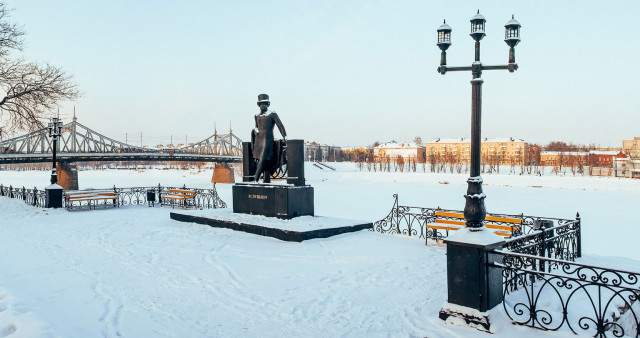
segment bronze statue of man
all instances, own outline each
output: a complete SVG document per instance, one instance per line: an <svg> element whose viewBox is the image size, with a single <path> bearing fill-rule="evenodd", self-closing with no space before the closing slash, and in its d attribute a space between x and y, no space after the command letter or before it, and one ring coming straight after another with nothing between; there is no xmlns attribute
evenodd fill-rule
<svg viewBox="0 0 640 338"><path fill-rule="evenodd" d="M257 164L254 179L257 183L262 173L264 175L263 183L270 183L272 163L277 154L274 154L274 126L277 126L281 135L286 141L286 131L276 112L267 109L270 105L269 96L266 94L259 94L257 104L260 108L260 113L255 116L255 128L252 132L251 137L251 143L253 151L253 158L257 160Z"/></svg>

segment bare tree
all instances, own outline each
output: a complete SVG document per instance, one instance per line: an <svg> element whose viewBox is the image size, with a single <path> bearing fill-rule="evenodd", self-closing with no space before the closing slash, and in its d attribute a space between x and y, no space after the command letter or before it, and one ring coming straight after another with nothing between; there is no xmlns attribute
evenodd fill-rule
<svg viewBox="0 0 640 338"><path fill-rule="evenodd" d="M4 125L0 126L0 137L5 131L26 130L34 130L43 126L43 120L57 109L59 102L76 99L79 95L76 85L68 74L59 68L48 64L43 65L33 62L29 62L22 58L11 58L10 52L22 50L24 30L14 23L9 22L9 10L4 3L0 1L0 122Z"/></svg>

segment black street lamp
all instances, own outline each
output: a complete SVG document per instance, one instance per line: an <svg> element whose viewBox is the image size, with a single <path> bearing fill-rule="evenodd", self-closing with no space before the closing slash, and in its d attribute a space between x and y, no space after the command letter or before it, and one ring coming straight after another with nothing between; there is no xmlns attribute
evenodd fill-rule
<svg viewBox="0 0 640 338"><path fill-rule="evenodd" d="M451 45L451 29L446 23L438 28L438 45L442 51L440 66L437 71L443 75L450 71L472 71L472 96L471 141L470 149L471 161L471 171L468 183L464 213L466 227L444 240L447 245L447 301L440 311L439 317L449 322L449 317L457 318L455 322L465 322L470 326L481 330L490 331L490 318L484 313L500 304L503 300L502 269L490 268L498 260L497 256L489 254L493 249L501 247L505 240L485 229L484 223L486 212L484 203L485 195L482 190L482 179L480 175L481 161L481 133L482 71L502 69L512 72L518 69L515 59L514 47L520 42L520 25L514 18L505 25L505 42L510 46L509 61L508 65L487 66L480 63L480 42L485 36L485 18L478 12L471 20L471 30L470 35L475 41L475 59L470 67L446 67L446 51ZM469 232L476 232L476 236L465 236Z"/></svg>
<svg viewBox="0 0 640 338"><path fill-rule="evenodd" d="M471 83L472 87L471 147L471 172L468 181L468 187L464 212L467 227L471 230L481 230L484 226L486 211L484 203L485 195L482 190L482 179L480 175L481 159L481 116L482 88L483 80L481 76L483 70L498 70L502 69L513 72L519 68L515 61L515 52L514 48L520 41L520 23L513 18L505 25L505 42L510 46L509 61L508 65L499 65L491 66L483 65L480 61L480 41L485 35L485 18L479 12L470 20L471 26L470 36L475 40L475 60L470 67L446 67L446 50L451 46L451 27L444 22L437 30L438 34L438 40L437 44L441 50L441 61L437 71L443 75L450 71L472 71L472 77Z"/></svg>
<svg viewBox="0 0 640 338"><path fill-rule="evenodd" d="M58 179L57 178L56 159L57 151L57 140L59 136L61 136L62 121L58 117L54 117L48 125L48 131L49 135L52 139L52 158L53 164L52 166L51 185L45 188L45 207L50 208L61 208L63 204L63 188L57 184Z"/></svg>
<svg viewBox="0 0 640 338"><path fill-rule="evenodd" d="M57 156L57 140L59 136L61 136L62 121L57 117L53 117L51 122L49 122L48 127L48 134L52 139L52 163L53 161L52 167L51 184L57 184L56 154Z"/></svg>

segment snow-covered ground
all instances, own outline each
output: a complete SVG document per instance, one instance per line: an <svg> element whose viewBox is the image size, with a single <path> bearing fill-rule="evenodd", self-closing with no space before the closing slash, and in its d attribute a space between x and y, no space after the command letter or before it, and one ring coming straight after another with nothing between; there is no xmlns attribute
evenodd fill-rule
<svg viewBox="0 0 640 338"><path fill-rule="evenodd" d="M318 337L355 336L487 337L484 332L445 324L436 317L446 298L446 258L443 246L425 245L423 240L363 231L327 238L294 243L244 233L169 220L169 208L130 206L105 210L72 212L32 208L17 199L0 198L0 337L125 337L305 336ZM640 200L640 180L591 177L495 175L484 175L487 211L570 218L580 211L583 228L583 261L640 272L637 224L632 217ZM351 163L332 164L338 171L321 170L308 164L305 168L309 184L315 187L316 215L372 221L385 217L393 203L392 194L398 193L402 205L463 209L467 174L387 173L360 171ZM144 171L105 170L79 172L80 188L95 188L164 185L210 188L211 171L148 170ZM500 337L574 336L568 333L547 332L511 325L500 311L493 311L493 328ZM48 184L49 171L12 172L0 170L0 184L42 188ZM224 201L231 205L231 186L218 184L217 188Z"/></svg>

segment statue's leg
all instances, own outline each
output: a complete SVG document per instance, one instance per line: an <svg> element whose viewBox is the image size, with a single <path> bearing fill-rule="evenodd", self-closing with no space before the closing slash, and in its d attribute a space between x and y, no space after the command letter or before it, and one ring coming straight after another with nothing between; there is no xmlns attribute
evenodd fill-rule
<svg viewBox="0 0 640 338"><path fill-rule="evenodd" d="M270 183L270 179L271 173L268 169L265 169L264 172L264 178L263 182L266 183Z"/></svg>
<svg viewBox="0 0 640 338"><path fill-rule="evenodd" d="M260 160L257 165L255 175L254 177L254 181L258 182L261 174L263 170L264 166L264 161Z"/></svg>

